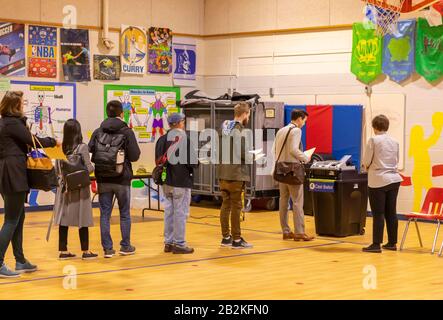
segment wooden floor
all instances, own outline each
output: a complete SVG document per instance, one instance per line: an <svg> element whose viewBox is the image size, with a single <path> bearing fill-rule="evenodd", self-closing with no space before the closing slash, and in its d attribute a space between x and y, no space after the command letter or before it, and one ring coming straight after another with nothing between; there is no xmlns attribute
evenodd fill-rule
<svg viewBox="0 0 443 320"><path fill-rule="evenodd" d="M280 239L278 212L249 212L242 226L244 237L255 246L251 250L235 250L219 247L220 237L218 210L193 207L187 227L187 239L196 250L194 255L181 256L163 253L162 236L163 221L161 213L151 212L144 221L140 217L142 212L133 210L132 240L137 249L137 254L130 257L117 257L105 260L102 256L97 216L96 227L91 229L91 249L100 254L100 259L86 262L79 259L65 262L58 261L57 242L58 238L57 229L53 229L51 240L47 244L45 237L50 213L28 213L25 228L25 253L31 261L39 266L40 271L14 280L0 280L0 299L226 299L230 300L247 299L443 299L443 259L429 254L435 226L430 224L421 224L425 249L419 248L415 229L411 228L407 243L408 250L401 252L385 252L381 254L366 254L361 252L362 247L370 243L372 219L368 219L368 235L342 239L320 238L311 243L297 243ZM74 267L77 273L77 288L73 290L64 289L64 267ZM376 272L377 290L366 290L364 284L366 275L363 270L368 266ZM78 232L74 228L70 233L70 250L80 255ZM112 224L112 234L117 247L120 240L118 218ZM314 221L312 217L306 217L307 232L314 233ZM6 261L11 267L15 264L9 248ZM400 236L405 223L400 222ZM202 219L195 218L208 216Z"/></svg>

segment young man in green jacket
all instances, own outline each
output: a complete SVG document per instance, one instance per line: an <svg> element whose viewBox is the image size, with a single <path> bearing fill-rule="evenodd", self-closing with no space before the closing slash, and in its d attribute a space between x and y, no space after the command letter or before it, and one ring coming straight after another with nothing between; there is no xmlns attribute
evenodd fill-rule
<svg viewBox="0 0 443 320"><path fill-rule="evenodd" d="M217 170L220 188L223 199L220 218L223 239L221 245L225 247L230 247L237 249L251 248L253 246L246 242L241 236L240 219L242 207L242 195L245 183L250 181L250 168L249 163L251 159L248 146L248 139L244 134L244 128L248 125L250 117L250 107L248 103L244 102L235 106L234 111L235 120L229 121L225 121L223 124L220 145L222 150L221 155L221 164L219 164ZM231 220L232 235L230 229L229 220ZM223 146L229 146L229 148L224 149Z"/></svg>

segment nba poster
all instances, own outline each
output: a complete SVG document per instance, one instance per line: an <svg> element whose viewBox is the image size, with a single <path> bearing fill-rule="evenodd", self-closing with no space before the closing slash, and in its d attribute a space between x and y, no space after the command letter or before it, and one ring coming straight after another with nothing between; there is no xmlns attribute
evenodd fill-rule
<svg viewBox="0 0 443 320"><path fill-rule="evenodd" d="M25 68L26 70L25 44L24 33L25 29L24 24L8 23L0 23L0 75L11 76L26 76Z"/></svg>
<svg viewBox="0 0 443 320"><path fill-rule="evenodd" d="M149 30L149 46L148 44L149 57L148 61L149 67L149 72L159 74L168 74L172 73L172 31L167 28L161 28L151 27Z"/></svg>
<svg viewBox="0 0 443 320"><path fill-rule="evenodd" d="M36 26L30 25L28 28L28 77L56 78L57 74L57 28L52 27Z"/></svg>
<svg viewBox="0 0 443 320"><path fill-rule="evenodd" d="M146 32L145 28L141 27L131 26L122 25L121 32L120 46L121 54L121 69L123 73L130 74L142 75L146 73L147 40Z"/></svg>
<svg viewBox="0 0 443 320"><path fill-rule="evenodd" d="M187 87L196 87L196 47L195 40L182 38L174 37L173 50L174 72L174 85L178 86Z"/></svg>
<svg viewBox="0 0 443 320"><path fill-rule="evenodd" d="M100 55L94 55L94 79L99 80L119 80L120 78L121 67L120 64L120 56Z"/></svg>
<svg viewBox="0 0 443 320"><path fill-rule="evenodd" d="M65 81L82 82L91 80L90 73L90 61L89 38L89 30L73 29L62 29L60 31L61 52L62 58L63 70Z"/></svg>

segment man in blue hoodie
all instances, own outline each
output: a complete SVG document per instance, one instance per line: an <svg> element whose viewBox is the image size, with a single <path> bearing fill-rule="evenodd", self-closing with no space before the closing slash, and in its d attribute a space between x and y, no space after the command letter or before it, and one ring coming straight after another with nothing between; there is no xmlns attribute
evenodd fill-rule
<svg viewBox="0 0 443 320"><path fill-rule="evenodd" d="M230 150L222 150L221 154L221 164L218 165L217 170L220 188L223 199L220 218L223 239L221 245L225 247L230 247L237 249L251 248L253 246L246 242L241 236L240 219L242 207L242 195L245 184L251 180L248 160L251 160L249 156L248 140L242 133L249 122L250 116L250 107L248 103L242 102L235 106L234 111L235 120L229 121L224 121L222 129L222 141L229 139L229 144ZM231 220L232 235L231 233L229 221ZM220 146L226 145L223 141ZM229 151L229 155L225 154Z"/></svg>

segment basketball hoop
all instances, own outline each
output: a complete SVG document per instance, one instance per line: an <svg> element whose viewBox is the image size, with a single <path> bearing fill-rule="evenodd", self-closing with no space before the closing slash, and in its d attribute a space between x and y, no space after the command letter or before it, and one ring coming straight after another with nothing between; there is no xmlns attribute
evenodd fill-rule
<svg viewBox="0 0 443 320"><path fill-rule="evenodd" d="M388 34L395 34L398 30L397 25L406 0L363 0L366 4L365 11L365 22L368 24L373 24L375 27L377 33L381 36Z"/></svg>

